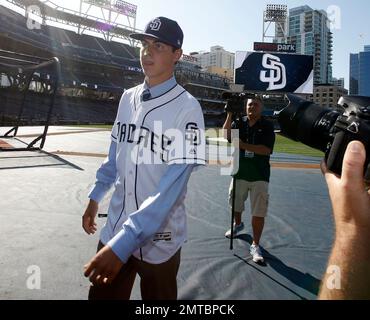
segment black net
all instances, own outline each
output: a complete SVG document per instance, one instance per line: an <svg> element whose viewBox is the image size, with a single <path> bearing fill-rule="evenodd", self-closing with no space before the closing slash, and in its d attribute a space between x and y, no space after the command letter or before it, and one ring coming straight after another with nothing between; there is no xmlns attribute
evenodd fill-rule
<svg viewBox="0 0 370 320"><path fill-rule="evenodd" d="M36 140L40 142L42 147L50 120L52 116L55 98L58 87L59 66L59 62L57 58L47 60L7 51L0 50L0 125L3 132L0 132L1 138L11 138L16 136L20 126L39 126L43 127L40 133L40 138Z"/></svg>

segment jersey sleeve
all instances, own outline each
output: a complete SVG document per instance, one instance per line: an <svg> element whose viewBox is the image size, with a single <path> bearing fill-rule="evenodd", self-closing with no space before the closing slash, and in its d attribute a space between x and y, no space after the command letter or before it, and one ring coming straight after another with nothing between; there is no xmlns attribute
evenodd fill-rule
<svg viewBox="0 0 370 320"><path fill-rule="evenodd" d="M118 139L117 141L118 135L118 130L119 126L117 122L117 119L116 119L113 125L111 133L111 140L113 143L117 143Z"/></svg>
<svg viewBox="0 0 370 320"><path fill-rule="evenodd" d="M120 100L118 109L115 121L114 122L111 133L111 141L117 143L119 139L120 132L119 132L121 127L118 118L119 120L119 116L120 112L124 112L121 110L123 110L127 101L127 91L125 91L122 95Z"/></svg>
<svg viewBox="0 0 370 320"><path fill-rule="evenodd" d="M187 164L206 165L206 140L204 120L202 110L199 104L182 115L178 122L175 134L172 137L171 144L169 145L168 162L169 165L174 164Z"/></svg>
<svg viewBox="0 0 370 320"><path fill-rule="evenodd" d="M106 158L101 166L98 170L96 174L96 181L93 187L88 196L91 199L99 203L103 198L109 190L115 181L117 172L116 165L116 143L112 141L109 149L109 153L107 158Z"/></svg>

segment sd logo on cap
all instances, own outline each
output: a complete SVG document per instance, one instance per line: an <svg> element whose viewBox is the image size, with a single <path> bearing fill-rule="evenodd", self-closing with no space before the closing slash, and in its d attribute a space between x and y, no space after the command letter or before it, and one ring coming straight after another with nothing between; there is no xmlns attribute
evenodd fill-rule
<svg viewBox="0 0 370 320"><path fill-rule="evenodd" d="M169 19L165 17L157 17L148 23L143 33L136 33L130 34L130 37L137 40L142 40L146 37L151 37L156 39L162 42L170 45L178 49L182 48L184 34L182 30L176 21Z"/></svg>

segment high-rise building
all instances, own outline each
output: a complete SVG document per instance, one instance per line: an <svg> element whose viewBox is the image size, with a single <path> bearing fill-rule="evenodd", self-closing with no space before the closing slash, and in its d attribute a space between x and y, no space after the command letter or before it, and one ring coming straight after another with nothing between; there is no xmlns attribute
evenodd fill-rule
<svg viewBox="0 0 370 320"><path fill-rule="evenodd" d="M289 26L287 42L296 45L296 54L314 55L314 84L328 84L332 82L332 51L333 43L332 34L329 27L330 25L327 13L323 10L314 10L306 5L298 7L289 10ZM279 34L278 29L275 33Z"/></svg>
<svg viewBox="0 0 370 320"><path fill-rule="evenodd" d="M355 95L370 96L370 46L365 46L364 51L357 54L350 54L350 94Z"/></svg>
<svg viewBox="0 0 370 320"><path fill-rule="evenodd" d="M332 80L332 84L335 86L342 88L346 87L345 86L345 79L343 78L338 78L340 79L334 78Z"/></svg>
<svg viewBox="0 0 370 320"><path fill-rule="evenodd" d="M358 95L359 91L359 54L350 54L350 76L349 93L352 95Z"/></svg>
<svg viewBox="0 0 370 320"><path fill-rule="evenodd" d="M227 51L221 46L212 46L210 52L194 52L189 55L196 57L198 60L200 65L204 70L208 70L210 73L211 67L215 67L223 69L221 74L233 74L235 57L235 54Z"/></svg>

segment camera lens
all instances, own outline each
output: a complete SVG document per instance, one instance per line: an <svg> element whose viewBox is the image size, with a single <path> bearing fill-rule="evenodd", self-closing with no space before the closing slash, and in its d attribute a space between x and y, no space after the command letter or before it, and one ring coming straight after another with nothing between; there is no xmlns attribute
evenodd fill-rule
<svg viewBox="0 0 370 320"><path fill-rule="evenodd" d="M278 122L279 122L282 134L294 140L299 141L307 145L325 152L329 142L332 142L333 138L331 134L334 127L334 124L340 114L338 111L320 106L296 96L297 95L288 94L287 96L289 103L287 107L282 110L279 114Z"/></svg>

